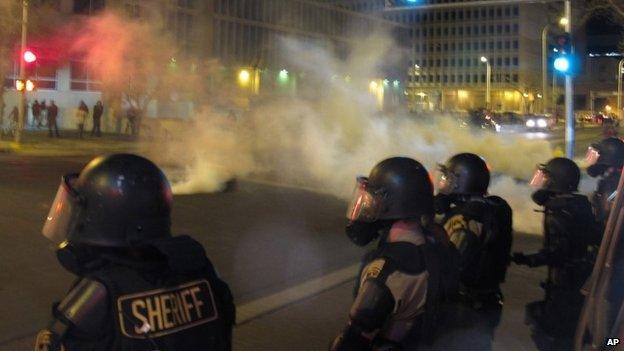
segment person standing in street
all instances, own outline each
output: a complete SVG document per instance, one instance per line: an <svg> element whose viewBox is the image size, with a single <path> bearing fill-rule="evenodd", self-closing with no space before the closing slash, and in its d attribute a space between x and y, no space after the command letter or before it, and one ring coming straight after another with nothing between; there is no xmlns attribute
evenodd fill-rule
<svg viewBox="0 0 624 351"><path fill-rule="evenodd" d="M101 137L101 119L103 112L103 105L101 101L97 101L93 108L93 128L91 134L92 136L95 135L98 137Z"/></svg>
<svg viewBox="0 0 624 351"><path fill-rule="evenodd" d="M433 186L426 169L418 161L404 157L394 157L382 161L373 168L369 177L358 177L354 194L347 213L348 225L345 230L350 240L358 246L364 246L379 237L378 247L364 257L347 325L330 346L330 351L399 350L408 346L430 343L435 331L438 305L444 293L442 245L445 234L442 228L435 230L431 228L433 221Z"/></svg>
<svg viewBox="0 0 624 351"><path fill-rule="evenodd" d="M613 137L603 139L600 143L590 145L586 156L587 172L589 176L598 179L598 184L590 199L596 219L604 229L606 224L615 195L615 194L624 164L624 143L621 139Z"/></svg>
<svg viewBox="0 0 624 351"><path fill-rule="evenodd" d="M58 304L54 304L51 322L37 334L34 351L128 351L133 350L194 351L198 350L230 351L233 326L235 322L235 307L229 286L219 276L201 244L187 235L171 235L171 212L173 196L169 182L159 167L145 158L130 154L116 154L95 158L79 173L69 173L63 177L42 230L43 235L57 245L56 256L61 266L76 277L76 281Z"/></svg>
<svg viewBox="0 0 624 351"><path fill-rule="evenodd" d="M38 100L34 100L31 107L33 118L32 125L38 127L42 126L41 125L41 120L40 122L41 116L41 111L40 104Z"/></svg>
<svg viewBox="0 0 624 351"><path fill-rule="evenodd" d="M442 216L440 223L445 229L451 241L459 252L459 272L460 278L459 301L452 309L455 318L450 317L446 325L449 330L442 345L438 345L437 351L445 346L449 350L484 351L491 350L495 332L500 322L504 298L500 286L504 282L510 259L512 240L512 210L506 201L500 197L488 195L490 172L486 163L480 156L470 153L460 153L450 158L444 165L440 165L439 193L435 196L435 209L437 214Z"/></svg>
<svg viewBox="0 0 624 351"><path fill-rule="evenodd" d="M47 121L47 106L45 98L44 100L43 100L39 103L39 107L40 113L39 124L36 126L39 128L43 127L43 122L46 121Z"/></svg>
<svg viewBox="0 0 624 351"><path fill-rule="evenodd" d="M51 137L55 136L58 138L60 137L57 125L58 110L58 106L56 105L54 100L51 100L50 105L47 109L47 120L49 133L49 137ZM54 131L54 136L53 133L53 129Z"/></svg>
<svg viewBox="0 0 624 351"><path fill-rule="evenodd" d="M547 164L539 165L531 181L531 186L538 188L532 195L533 201L544 209L544 247L536 253L527 254L520 252L513 253L513 260L516 264L531 267L548 266L547 280L541 284L545 292L544 300L529 303L526 307L526 323L530 326L533 338L539 351L571 350L578 320L584 299L581 290L592 270L594 254L589 250L599 243L600 238L590 202L586 196L577 193L580 176L580 170L574 162L566 158L553 158Z"/></svg>
<svg viewBox="0 0 624 351"><path fill-rule="evenodd" d="M76 111L76 118L79 134L79 138L83 138L84 129L86 121L89 111L87 105L83 102L85 101L80 101L80 105Z"/></svg>

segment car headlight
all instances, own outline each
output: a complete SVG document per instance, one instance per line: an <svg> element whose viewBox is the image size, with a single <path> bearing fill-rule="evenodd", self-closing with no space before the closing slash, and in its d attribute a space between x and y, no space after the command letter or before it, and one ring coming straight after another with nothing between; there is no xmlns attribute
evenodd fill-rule
<svg viewBox="0 0 624 351"><path fill-rule="evenodd" d="M531 119L530 119L526 121L526 126L530 128L532 128L536 126L536 124L535 120Z"/></svg>
<svg viewBox="0 0 624 351"><path fill-rule="evenodd" d="M538 119L537 122L537 126L541 128L546 128L547 126L547 121L544 119Z"/></svg>

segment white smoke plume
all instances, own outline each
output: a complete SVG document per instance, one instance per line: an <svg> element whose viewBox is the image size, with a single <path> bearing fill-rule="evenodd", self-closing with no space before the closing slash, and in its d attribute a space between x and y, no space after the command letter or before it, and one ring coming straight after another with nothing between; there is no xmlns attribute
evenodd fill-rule
<svg viewBox="0 0 624 351"><path fill-rule="evenodd" d="M517 231L541 233L541 215L534 212L529 187L514 179L528 179L538 163L547 161L552 154L549 144L542 140L528 140L520 136L509 135L501 136L494 133L475 133L460 128L454 119L441 116L428 120L421 120L407 113L400 112L384 115L378 112L374 98L367 89L369 80L383 76L378 67L390 59L386 53L393 51L394 43L384 34L377 33L357 42L346 61L337 59L330 51L297 43L289 40L284 42L285 55L296 68L304 71L307 77L301 85L308 85L303 97L261 97L251 110L238 118L209 110L203 111L177 141L167 143L165 148L158 151L161 160L184 166L185 173L181 182L175 184L174 190L178 193L211 192L221 190L225 181L234 177L259 177L290 184L307 186L345 199L349 196L356 176L368 173L377 162L391 156L407 156L420 160L433 174L437 163L442 163L453 154L461 152L474 152L485 158L495 174L504 175L494 179L490 192L508 200L514 209L514 224ZM350 81L344 81L346 76L352 77Z"/></svg>

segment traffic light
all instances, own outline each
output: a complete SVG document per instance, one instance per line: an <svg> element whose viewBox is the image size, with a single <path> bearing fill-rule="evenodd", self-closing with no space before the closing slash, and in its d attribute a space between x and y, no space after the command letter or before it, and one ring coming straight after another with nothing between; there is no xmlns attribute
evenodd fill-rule
<svg viewBox="0 0 624 351"><path fill-rule="evenodd" d="M555 39L555 44L554 51L556 55L554 59L553 64L554 69L566 75L571 75L575 73L578 69L578 65L572 51L572 46L571 37L569 33L564 33L559 35Z"/></svg>
<svg viewBox="0 0 624 351"><path fill-rule="evenodd" d="M29 64L36 62L37 57L36 56L32 51L28 50L24 52L23 57L24 61Z"/></svg>
<svg viewBox="0 0 624 351"><path fill-rule="evenodd" d="M16 90L21 91L25 91L23 90L29 91L33 91L36 87L34 81L30 80L22 81L24 80L17 79L15 82L15 86Z"/></svg>

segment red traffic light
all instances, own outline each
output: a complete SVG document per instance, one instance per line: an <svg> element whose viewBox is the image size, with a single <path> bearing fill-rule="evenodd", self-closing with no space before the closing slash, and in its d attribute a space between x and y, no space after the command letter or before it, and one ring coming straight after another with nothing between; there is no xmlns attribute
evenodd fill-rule
<svg viewBox="0 0 624 351"><path fill-rule="evenodd" d="M32 51L28 50L24 52L23 57L24 61L28 63L32 63L36 61L37 57L36 56Z"/></svg>

